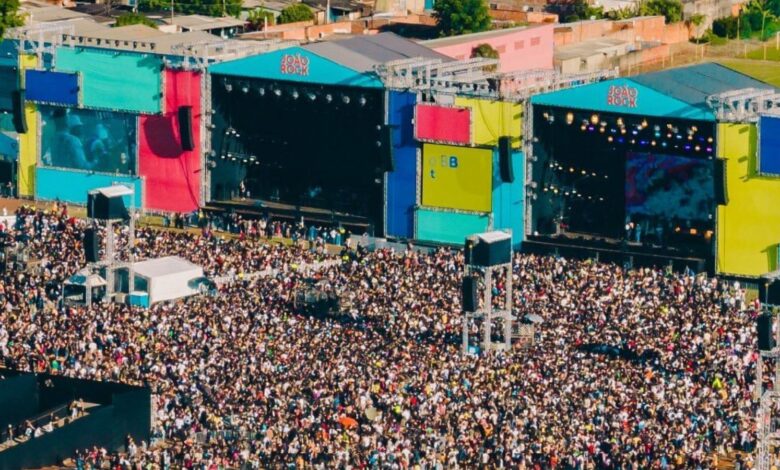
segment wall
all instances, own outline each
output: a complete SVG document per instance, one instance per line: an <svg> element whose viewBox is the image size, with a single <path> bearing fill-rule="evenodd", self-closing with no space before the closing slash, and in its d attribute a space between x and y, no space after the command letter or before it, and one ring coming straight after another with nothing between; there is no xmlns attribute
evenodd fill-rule
<svg viewBox="0 0 780 470"><path fill-rule="evenodd" d="M5 431L8 424L16 426L39 412L38 405L38 397L37 382L35 376L31 374L23 374L13 377L7 377L0 380L0 403L2 403L2 407L0 407L0 427Z"/></svg>
<svg viewBox="0 0 780 470"><path fill-rule="evenodd" d="M492 170L492 149L483 149L432 144L423 144L422 185L422 204L426 206L467 211L491 212Z"/></svg>
<svg viewBox="0 0 780 470"><path fill-rule="evenodd" d="M525 160L524 155L521 151L513 152L512 163L514 182L505 182L501 180L498 151L494 152L492 207L494 229L511 229L513 246L518 249L524 237L525 197L524 191L525 173Z"/></svg>
<svg viewBox="0 0 780 470"><path fill-rule="evenodd" d="M386 231L388 236L403 238L414 238L414 208L417 196L417 146L412 135L412 122L416 97L414 93L397 92L392 91L388 95L389 99L388 104L389 109L388 124L393 126L394 171L387 174L387 182Z"/></svg>
<svg viewBox="0 0 780 470"><path fill-rule="evenodd" d="M33 197L35 189L35 171L38 155L38 125L37 108L34 103L28 102L25 105L25 113L28 129L28 133L19 135L19 154L17 184L17 194L22 197ZM36 56L32 55L19 55L20 65L20 69L36 68L38 62Z"/></svg>
<svg viewBox="0 0 780 470"><path fill-rule="evenodd" d="M459 37L463 41L456 44L447 44L446 41L436 40L422 43L438 52L453 58L462 59L471 57L471 51L477 46L484 43L489 44L500 53L500 72L509 72L536 69L549 69L553 67L554 29L553 23L530 27L509 29L506 34L498 36L493 35L487 36L481 33ZM441 41L443 45L438 45Z"/></svg>
<svg viewBox="0 0 780 470"><path fill-rule="evenodd" d="M473 137L472 144L480 146L496 146L500 136L512 136L513 147L518 147L521 141L523 104L516 103L461 97L456 97L454 105L470 108L472 112Z"/></svg>
<svg viewBox="0 0 780 470"><path fill-rule="evenodd" d="M746 276L758 276L780 268L775 261L777 257L777 245L780 241L780 209L777 204L780 199L780 179L757 176L756 159L756 126L746 124L719 124L718 129L718 158L726 158L726 168L727 190L729 200L727 205L718 207L717 269L718 273Z"/></svg>
<svg viewBox="0 0 780 470"><path fill-rule="evenodd" d="M135 202L136 208L141 208L142 198L142 181L139 177L120 175L99 174L82 171L40 167L35 169L36 177L36 186L35 197L39 200L53 200L57 199L61 201L78 204L86 204L87 198L87 192L93 189L110 186L115 183L132 184L135 190Z"/></svg>
<svg viewBox="0 0 780 470"><path fill-rule="evenodd" d="M423 208L417 208L416 213L416 239L422 241L463 245L466 237L478 233L487 231L490 223L490 218L487 214L459 213L440 211Z"/></svg>
<svg viewBox="0 0 780 470"><path fill-rule="evenodd" d="M200 97L201 75L194 72L165 70L164 74L165 88L165 115L141 116L139 120L139 175L145 179L144 206L147 210L154 210L176 212L190 212L197 209L200 204L201 165L200 144L201 101ZM195 151L183 151L180 142L178 112L179 106L192 106L192 132Z"/></svg>
<svg viewBox="0 0 780 470"><path fill-rule="evenodd" d="M142 113L159 113L161 109L161 74L162 60L160 56L148 54L128 53L106 50L64 47L58 47L57 52L57 70L67 72L80 72L82 76L82 102L84 107L113 110L130 111Z"/></svg>
<svg viewBox="0 0 780 470"><path fill-rule="evenodd" d="M588 20L560 25L556 25L554 32L554 44L558 47L569 44L573 44L592 39L607 37L632 42L658 42L666 44L674 44L687 42L691 36L691 32L683 22L666 24L663 16L644 16L619 21L601 20Z"/></svg>
<svg viewBox="0 0 780 470"><path fill-rule="evenodd" d="M491 8L488 13L494 21L510 21L516 23L558 23L558 15L541 11L525 11L509 9L495 9Z"/></svg>

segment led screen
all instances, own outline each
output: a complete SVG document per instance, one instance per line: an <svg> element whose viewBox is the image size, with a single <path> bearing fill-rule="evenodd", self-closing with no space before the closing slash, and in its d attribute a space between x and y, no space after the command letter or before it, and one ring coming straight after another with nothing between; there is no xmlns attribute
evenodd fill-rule
<svg viewBox="0 0 780 470"><path fill-rule="evenodd" d="M638 215L685 221L708 221L715 207L714 203L712 161L703 159L643 153L633 153L629 152L626 161L626 212L628 216Z"/></svg>
<svg viewBox="0 0 780 470"><path fill-rule="evenodd" d="M46 166L101 172L129 174L134 173L136 149L136 117L130 114L54 107L41 107L41 162Z"/></svg>

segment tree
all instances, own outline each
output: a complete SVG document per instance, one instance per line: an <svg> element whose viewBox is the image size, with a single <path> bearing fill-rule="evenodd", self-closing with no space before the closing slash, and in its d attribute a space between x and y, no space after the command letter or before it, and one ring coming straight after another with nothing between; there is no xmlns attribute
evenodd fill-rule
<svg viewBox="0 0 780 470"><path fill-rule="evenodd" d="M19 0L0 0L0 41L4 36L6 29L21 26L24 24L24 20L18 13L18 11L20 4Z"/></svg>
<svg viewBox="0 0 780 470"><path fill-rule="evenodd" d="M258 9L249 12L247 20L253 30L261 30L264 26L266 22L269 26L275 24L275 17L273 13L265 10Z"/></svg>
<svg viewBox="0 0 780 470"><path fill-rule="evenodd" d="M474 58L478 57L494 59L499 59L500 56L497 50L493 48L490 44L483 43L474 47L471 52L471 57ZM497 65L493 65L485 68L487 72L492 72L497 70Z"/></svg>
<svg viewBox="0 0 780 470"><path fill-rule="evenodd" d="M485 31L489 29L491 25L491 20L485 0L437 0L434 4L434 16L437 20L437 24L440 36L452 36Z"/></svg>
<svg viewBox="0 0 780 470"><path fill-rule="evenodd" d="M664 16L667 23L675 23L683 20L683 6L681 0L649 0L641 5L640 12L643 16Z"/></svg>
<svg viewBox="0 0 780 470"><path fill-rule="evenodd" d="M310 21L314 19L314 15L311 9L306 5L302 3L295 3L283 9L278 19L278 23L281 24L291 23L305 21Z"/></svg>
<svg viewBox="0 0 780 470"><path fill-rule="evenodd" d="M761 39L766 41L765 31L768 18L772 23L776 18L771 7L772 7L768 0L751 0L748 4L748 12L754 12L760 15L761 19Z"/></svg>
<svg viewBox="0 0 780 470"><path fill-rule="evenodd" d="M720 18L713 21L712 31L716 36L724 38L736 38L737 34L737 18L733 17L723 17L725 18Z"/></svg>
<svg viewBox="0 0 780 470"><path fill-rule="evenodd" d="M115 26L117 27L131 25L140 24L148 26L157 29L157 24L152 20L146 16L139 13L129 12L119 16L116 20Z"/></svg>
<svg viewBox="0 0 780 470"><path fill-rule="evenodd" d="M550 11L558 14L560 18L563 18L563 22L572 22L593 19L600 19L604 17L603 7L594 7L586 0L575 0L571 3L565 2L558 2L550 7Z"/></svg>

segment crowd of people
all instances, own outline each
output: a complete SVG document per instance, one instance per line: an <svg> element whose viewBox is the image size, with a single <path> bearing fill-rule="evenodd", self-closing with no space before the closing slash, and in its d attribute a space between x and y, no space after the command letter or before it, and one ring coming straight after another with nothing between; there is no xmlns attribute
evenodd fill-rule
<svg viewBox="0 0 780 470"><path fill-rule="evenodd" d="M83 224L59 208L50 211L20 210L16 226L5 228L5 239L20 239L42 263L38 274L7 273L0 276L0 360L5 367L150 386L156 409L151 442L136 443L120 457L95 448L77 456L82 469L113 461L119 468L380 468L384 469L509 468L627 469L712 468L714 456L755 447L755 406L751 396L757 356L754 323L758 307L737 283L646 268L634 270L595 261L515 254L512 266L514 313L519 319L530 313L541 316L533 343L509 351L460 354L462 254L445 248L433 252L347 249L337 256L295 245L272 244L260 237L223 237L213 232L177 232L140 228L134 250L143 258L175 254L200 264L209 276L233 275L235 281L221 286L218 295L156 305L144 310L117 304L62 308L56 301L62 281L85 264L81 242ZM334 260L316 274L340 294L349 311L326 317L295 314L291 304L294 290L311 275L297 268L307 262ZM243 276L269 267L276 271L270 279ZM492 288L498 303L505 286L499 281ZM475 337L479 324L469 325Z"/></svg>

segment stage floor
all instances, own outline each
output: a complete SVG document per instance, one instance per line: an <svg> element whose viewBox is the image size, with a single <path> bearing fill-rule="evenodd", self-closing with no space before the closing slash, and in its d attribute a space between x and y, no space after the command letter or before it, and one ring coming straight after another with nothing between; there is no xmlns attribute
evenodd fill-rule
<svg viewBox="0 0 780 470"><path fill-rule="evenodd" d="M206 210L217 211L233 211L243 216L250 217L266 216L274 218L295 221L303 217L307 223L318 223L331 225L338 224L361 229L365 231L370 227L371 221L368 217L345 213L321 208L296 205L273 201L250 199L233 199L229 200L211 201L206 206Z"/></svg>

